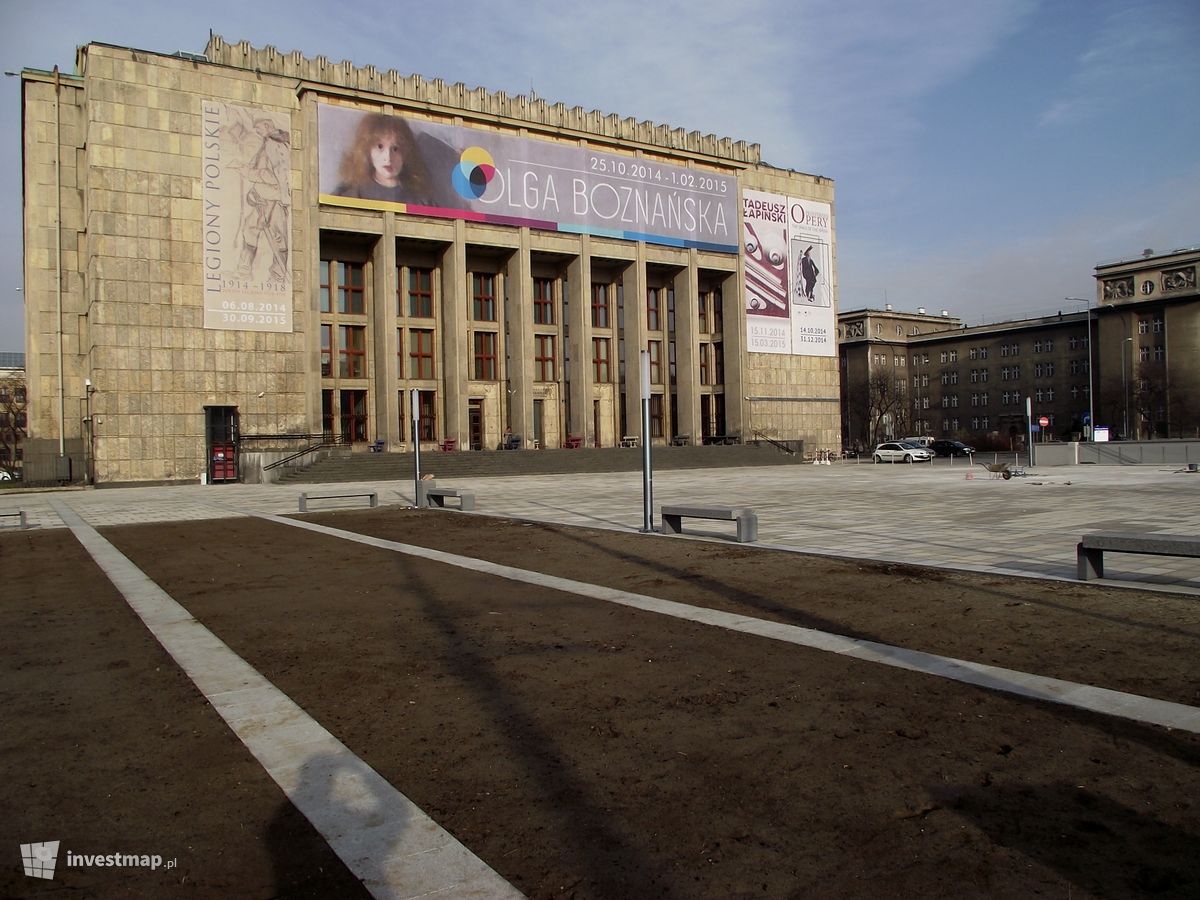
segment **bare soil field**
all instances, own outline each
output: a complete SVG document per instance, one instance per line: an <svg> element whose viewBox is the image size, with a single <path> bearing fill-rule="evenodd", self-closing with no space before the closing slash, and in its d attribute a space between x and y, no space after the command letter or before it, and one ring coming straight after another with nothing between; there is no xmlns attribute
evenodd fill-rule
<svg viewBox="0 0 1200 900"><path fill-rule="evenodd" d="M405 794L530 898L865 897L1200 897L1200 736L1071 709L537 587L257 518L105 528L104 535L189 611ZM3 896L140 896L349 897L362 889L165 654L68 532L0 534L5 596L0 612L5 727L0 742L5 839L15 864L0 874ZM305 517L333 527L691 604L1200 706L1200 602L1192 597L864 563L696 541L396 508ZM21 875L16 843L60 838L75 851L142 847L178 860L169 872L67 871L51 883Z"/></svg>

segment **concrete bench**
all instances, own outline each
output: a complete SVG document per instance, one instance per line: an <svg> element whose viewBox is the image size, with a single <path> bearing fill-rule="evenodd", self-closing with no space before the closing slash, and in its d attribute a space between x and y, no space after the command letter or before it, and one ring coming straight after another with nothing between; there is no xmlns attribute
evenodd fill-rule
<svg viewBox="0 0 1200 900"><path fill-rule="evenodd" d="M26 511L19 510L14 512L0 513L0 518L13 517L17 518L17 523L12 525L5 525L0 527L12 527L24 529L28 527Z"/></svg>
<svg viewBox="0 0 1200 900"><path fill-rule="evenodd" d="M459 502L458 508L462 510L475 510L475 496L473 492L457 488L430 486L425 488L424 493L427 507L446 508L446 498L457 498Z"/></svg>
<svg viewBox="0 0 1200 900"><path fill-rule="evenodd" d="M1080 581L1104 577L1103 555L1105 551L1139 554L1192 557L1200 557L1200 536L1179 535L1139 532L1098 532L1084 535L1077 547L1077 576Z"/></svg>
<svg viewBox="0 0 1200 900"><path fill-rule="evenodd" d="M662 506L661 511L662 525L661 534L682 534L681 522L683 518L698 518L725 521L735 521L737 525L737 542L752 542L757 540L757 515L751 508L742 507Z"/></svg>
<svg viewBox="0 0 1200 900"><path fill-rule="evenodd" d="M364 492L337 494L311 494L304 492L299 495L299 512L308 512L308 502L312 500L322 500L367 498L370 508L378 507L377 492Z"/></svg>

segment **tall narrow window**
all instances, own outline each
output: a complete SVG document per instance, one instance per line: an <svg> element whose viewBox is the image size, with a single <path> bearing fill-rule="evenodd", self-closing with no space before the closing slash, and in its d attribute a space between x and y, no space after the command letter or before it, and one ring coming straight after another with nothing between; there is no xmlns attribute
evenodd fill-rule
<svg viewBox="0 0 1200 900"><path fill-rule="evenodd" d="M610 310L609 285L601 283L592 283L592 326L596 328L610 328Z"/></svg>
<svg viewBox="0 0 1200 900"><path fill-rule="evenodd" d="M341 433L343 438L353 443L367 441L368 426L367 409L367 392L363 390L344 390L340 392L341 410Z"/></svg>
<svg viewBox="0 0 1200 900"><path fill-rule="evenodd" d="M724 384L724 369L723 342L713 342L713 356L714 384Z"/></svg>
<svg viewBox="0 0 1200 900"><path fill-rule="evenodd" d="M708 331L708 315L707 311L711 296L710 292L705 292L701 291L699 295L698 302L698 329L700 333L704 333Z"/></svg>
<svg viewBox="0 0 1200 900"><path fill-rule="evenodd" d="M496 310L495 275L475 273L472 277L472 313L475 321L496 321Z"/></svg>
<svg viewBox="0 0 1200 900"><path fill-rule="evenodd" d="M330 278L331 264L329 260L320 260L320 312L327 313L332 312L331 303L331 299L332 283Z"/></svg>
<svg viewBox="0 0 1200 900"><path fill-rule="evenodd" d="M712 332L717 333L723 331L723 300L721 288L718 288L712 292L712 307L713 311Z"/></svg>
<svg viewBox="0 0 1200 900"><path fill-rule="evenodd" d="M409 341L410 377L414 379L431 379L435 378L433 341L434 331L426 329L411 329L409 333Z"/></svg>
<svg viewBox="0 0 1200 900"><path fill-rule="evenodd" d="M649 357L650 381L654 384L663 384L662 358L662 341L650 341L648 345Z"/></svg>
<svg viewBox="0 0 1200 900"><path fill-rule="evenodd" d="M338 312L344 314L365 314L364 266L360 263L337 263L338 277Z"/></svg>
<svg viewBox="0 0 1200 900"><path fill-rule="evenodd" d="M436 391L418 391L418 423L419 439L427 441L436 440Z"/></svg>
<svg viewBox="0 0 1200 900"><path fill-rule="evenodd" d="M660 438L664 436L663 396L660 394L652 394L649 400L650 428L652 438Z"/></svg>
<svg viewBox="0 0 1200 900"><path fill-rule="evenodd" d="M329 389L324 389L322 392L322 426L323 436L325 440L331 440L334 433L334 391Z"/></svg>
<svg viewBox="0 0 1200 900"><path fill-rule="evenodd" d="M594 383L609 383L611 379L610 346L610 340L606 338L593 338Z"/></svg>
<svg viewBox="0 0 1200 900"><path fill-rule="evenodd" d="M541 325L553 325L555 321L554 310L554 280L547 278L534 278L534 323Z"/></svg>
<svg viewBox="0 0 1200 900"><path fill-rule="evenodd" d="M475 332L473 340L474 352L474 378L477 380L496 381L496 334L492 332Z"/></svg>
<svg viewBox="0 0 1200 900"><path fill-rule="evenodd" d="M699 380L701 385L708 385L710 373L710 357L711 345L702 342L699 346Z"/></svg>
<svg viewBox="0 0 1200 900"><path fill-rule="evenodd" d="M412 317L433 318L433 291L432 287L433 273L431 269L421 268L408 268L408 315Z"/></svg>
<svg viewBox="0 0 1200 900"><path fill-rule="evenodd" d="M649 288L647 291L647 328L651 331L657 331L661 330L661 289L657 288Z"/></svg>
<svg viewBox="0 0 1200 900"><path fill-rule="evenodd" d="M344 378L364 378L366 374L366 351L365 328L360 326L340 326L339 357L339 375Z"/></svg>
<svg viewBox="0 0 1200 900"><path fill-rule="evenodd" d="M321 339L321 373L322 377L332 377L332 325L326 324L320 325Z"/></svg>
<svg viewBox="0 0 1200 900"><path fill-rule="evenodd" d="M555 353L555 337L551 335L536 334L535 339L535 380L542 382L551 382L555 380L555 370L556 366Z"/></svg>

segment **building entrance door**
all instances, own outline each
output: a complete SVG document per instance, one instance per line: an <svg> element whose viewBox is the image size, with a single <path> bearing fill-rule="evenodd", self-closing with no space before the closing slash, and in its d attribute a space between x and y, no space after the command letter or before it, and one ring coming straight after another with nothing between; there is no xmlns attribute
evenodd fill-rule
<svg viewBox="0 0 1200 900"><path fill-rule="evenodd" d="M205 406L205 419L207 478L209 483L238 481L237 453L238 441L238 413L236 407L225 407Z"/></svg>
<svg viewBox="0 0 1200 900"><path fill-rule="evenodd" d="M472 399L469 404L468 417L468 423L469 445L471 450L481 450L483 446L483 420L482 399Z"/></svg>

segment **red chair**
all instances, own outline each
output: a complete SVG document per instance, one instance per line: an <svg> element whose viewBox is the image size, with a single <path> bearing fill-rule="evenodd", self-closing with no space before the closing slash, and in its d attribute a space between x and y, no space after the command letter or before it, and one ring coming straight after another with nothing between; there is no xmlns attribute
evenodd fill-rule
<svg viewBox="0 0 1200 900"><path fill-rule="evenodd" d="M455 451L457 446L457 439L453 437L447 437L440 442L439 449L444 452Z"/></svg>
<svg viewBox="0 0 1200 900"><path fill-rule="evenodd" d="M578 436L568 436L563 446L568 449L579 449L582 445L582 437Z"/></svg>

